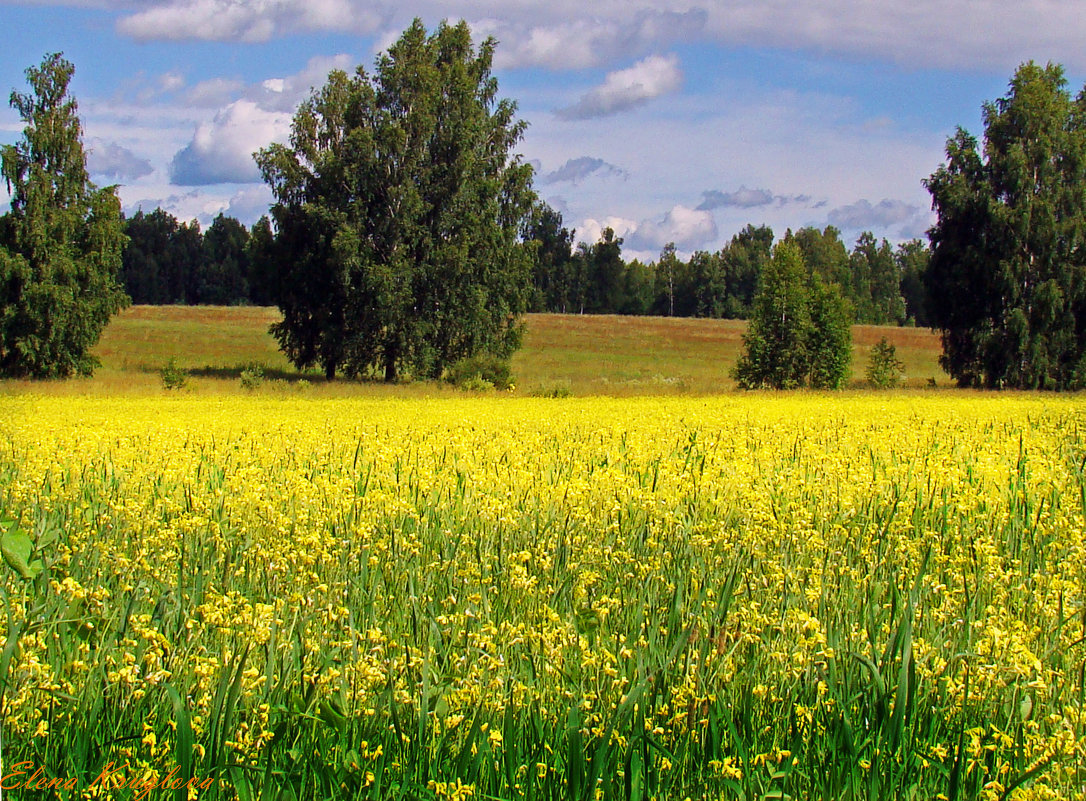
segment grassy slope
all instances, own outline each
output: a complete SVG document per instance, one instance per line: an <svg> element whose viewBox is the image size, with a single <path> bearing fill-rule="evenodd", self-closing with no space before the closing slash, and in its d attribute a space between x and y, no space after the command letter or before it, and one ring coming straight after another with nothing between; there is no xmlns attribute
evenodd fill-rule
<svg viewBox="0 0 1086 801"><path fill-rule="evenodd" d="M524 346L512 360L519 393L565 385L575 394L607 394L611 395L713 393L735 388L728 375L742 348L743 321L647 317L556 315L528 315ZM172 357L193 373L193 385L200 391L233 391L242 365L262 362L270 377L299 378L266 330L279 317L275 308L223 307L134 306L119 314L106 330L95 352L103 363L94 378L46 385L23 382L0 382L9 390L32 389L54 392L109 392L160 388L158 369ZM930 330L856 325L853 330L854 346L853 381L862 382L871 346L885 335L897 346L899 358L905 363L909 386L926 386L930 377L945 386L951 382L938 366L939 340ZM320 387L321 393L427 393L448 391L431 385L389 388L378 385L337 382L334 387ZM305 376L316 386L323 383L318 374Z"/></svg>

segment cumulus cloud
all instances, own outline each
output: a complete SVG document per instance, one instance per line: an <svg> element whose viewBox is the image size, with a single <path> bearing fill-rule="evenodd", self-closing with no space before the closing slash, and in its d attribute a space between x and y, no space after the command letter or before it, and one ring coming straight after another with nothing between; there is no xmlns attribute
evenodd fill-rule
<svg viewBox="0 0 1086 801"><path fill-rule="evenodd" d="M626 171L599 158L584 156L568 160L560 167L541 176L541 184L549 184L567 182L577 185L591 175L596 174L602 176L627 176Z"/></svg>
<svg viewBox="0 0 1086 801"><path fill-rule="evenodd" d="M711 213L689 208L682 205L676 205L660 218L637 221L623 217L611 216L598 220L594 218L585 219L578 229L578 241L593 243L599 240L603 230L610 227L618 237L622 237L627 248L637 251L658 251L670 242L674 242L679 250L691 250L715 240L719 234Z"/></svg>
<svg viewBox="0 0 1086 801"><path fill-rule="evenodd" d="M169 0L155 3L121 19L118 24L118 31L139 40L178 40L199 39L221 41L262 42L277 36L310 31L348 30L356 32L372 32L383 22L384 16L363 3L350 0Z"/></svg>
<svg viewBox="0 0 1086 801"><path fill-rule="evenodd" d="M176 193L165 196L145 198L124 205L123 209L126 216L130 217L141 211L148 213L159 207L184 223L196 219L205 227L220 213L230 206L228 199L207 193L201 190L193 190L185 193Z"/></svg>
<svg viewBox="0 0 1086 801"><path fill-rule="evenodd" d="M476 37L494 36L501 43L495 54L495 65L500 68L539 66L559 70L578 69L603 65L667 47L677 42L699 38L708 20L707 12L701 8L678 11L654 8L627 8L626 13L608 17L594 13L588 16L574 12L541 19L537 11L535 22L524 22L524 15L497 16L470 22ZM385 47L395 39L391 33L384 38Z"/></svg>
<svg viewBox="0 0 1086 801"><path fill-rule="evenodd" d="M829 223L843 230L854 230L882 228L913 222L924 213L920 207L898 200L884 199L873 205L865 198L854 203L832 209L827 218Z"/></svg>
<svg viewBox="0 0 1086 801"><path fill-rule="evenodd" d="M137 156L130 150L115 143L92 139L87 143L87 170L92 176L101 177L111 180L134 180L151 174L154 170L149 161Z"/></svg>
<svg viewBox="0 0 1086 801"><path fill-rule="evenodd" d="M261 177L252 156L255 151L276 140L284 141L289 133L290 114L266 110L249 100L238 100L224 108L211 122L198 125L191 141L174 156L170 168L171 181L178 185L195 186L222 183L243 183L260 181Z"/></svg>
<svg viewBox="0 0 1086 801"><path fill-rule="evenodd" d="M592 245L601 239L603 231L607 228L612 229L616 237L623 238L637 230L638 222L634 220L615 216L609 216L602 219L588 218L584 220L577 230L578 232L577 241Z"/></svg>
<svg viewBox="0 0 1086 801"><path fill-rule="evenodd" d="M606 116L642 105L652 99L676 91L682 83L682 73L679 67L677 55L672 54L667 56L648 56L629 68L609 73L602 84L582 96L574 105L558 111L558 116L564 119L579 120Z"/></svg>
<svg viewBox="0 0 1086 801"><path fill-rule="evenodd" d="M676 205L659 220L646 220L640 223L627 239L627 244L632 248L640 250L650 250L659 249L672 241L679 250L691 250L718 239L718 230L711 212Z"/></svg>

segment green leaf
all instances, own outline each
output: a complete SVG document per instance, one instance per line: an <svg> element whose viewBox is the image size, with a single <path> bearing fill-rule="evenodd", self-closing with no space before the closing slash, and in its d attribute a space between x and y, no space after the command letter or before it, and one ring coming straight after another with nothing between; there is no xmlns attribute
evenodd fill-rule
<svg viewBox="0 0 1086 801"><path fill-rule="evenodd" d="M0 540L0 550L6 563L24 579L33 579L41 569L41 562L37 561L31 566L30 559L33 549L33 543L27 533L13 526L3 534Z"/></svg>

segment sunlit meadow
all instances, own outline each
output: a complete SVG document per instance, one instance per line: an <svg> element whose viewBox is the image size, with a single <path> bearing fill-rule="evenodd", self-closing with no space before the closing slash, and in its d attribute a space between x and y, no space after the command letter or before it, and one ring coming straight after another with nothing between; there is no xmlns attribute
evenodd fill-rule
<svg viewBox="0 0 1086 801"><path fill-rule="evenodd" d="M931 393L600 399L464 398L327 398L256 393L246 396L46 397L8 395L0 406L0 512L13 520L2 578L0 735L5 768L25 760L82 783L82 791L16 791L16 797L185 798L150 786L168 774L217 780L189 797L256 799L406 798L439 799L1075 798L1086 792L1086 690L1085 403L1082 398ZM121 788L90 784L111 762L149 783Z"/></svg>

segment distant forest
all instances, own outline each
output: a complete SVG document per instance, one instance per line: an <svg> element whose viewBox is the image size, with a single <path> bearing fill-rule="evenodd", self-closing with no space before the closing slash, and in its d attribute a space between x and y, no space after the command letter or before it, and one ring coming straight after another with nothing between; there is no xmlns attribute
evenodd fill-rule
<svg viewBox="0 0 1086 801"><path fill-rule="evenodd" d="M598 243L574 245L575 232L563 227L560 213L543 204L524 238L536 247L532 279L531 312L649 315L747 319L763 265L769 260L775 237L769 226L747 226L718 252L697 251L684 262L668 244L655 262L625 261L621 254L622 239L606 228ZM181 222L161 208L147 214L140 212L124 221L129 242L123 254L122 281L134 304L275 305L275 277L262 253L274 235L268 220L262 217L250 230L234 218L220 214L204 232L197 221ZM783 238L800 246L807 268L827 282L837 284L851 304L855 323L930 326L923 280L930 256L927 244L917 239L894 246L865 231L849 250L836 227L812 228L787 231Z"/></svg>

